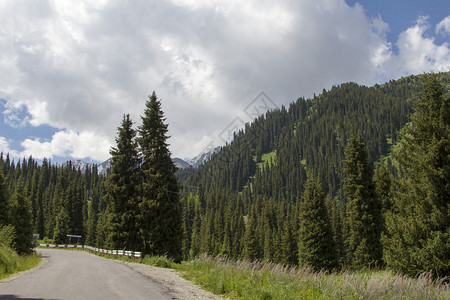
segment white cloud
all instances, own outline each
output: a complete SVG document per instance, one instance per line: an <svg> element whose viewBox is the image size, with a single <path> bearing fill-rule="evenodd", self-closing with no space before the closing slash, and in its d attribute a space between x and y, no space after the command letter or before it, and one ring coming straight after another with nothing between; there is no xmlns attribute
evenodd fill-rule
<svg viewBox="0 0 450 300"><path fill-rule="evenodd" d="M0 152L1 152L5 155L9 153L10 157L13 158L21 158L21 155L15 150L10 148L10 141L9 141L4 137L0 136Z"/></svg>
<svg viewBox="0 0 450 300"><path fill-rule="evenodd" d="M449 15L440 22L436 27L436 32L439 33L443 32L445 34L450 34L450 15Z"/></svg>
<svg viewBox="0 0 450 300"><path fill-rule="evenodd" d="M422 22L402 33L398 42L399 54L395 56L385 34L388 27L381 18L369 19L360 4L350 7L343 0L263 1L195 1L185 0L163 1L83 1L69 2L53 0L43 1L5 0L0 2L0 98L6 99L12 108L26 106L29 115L27 120L12 110L4 115L17 116L16 124L28 123L34 126L46 124L59 129L49 142L32 137L23 142L26 151L56 155L62 153L78 157L104 158L124 113L130 113L135 122L139 122L147 97L154 89L162 101L162 105L168 119L171 148L175 155L183 157L195 155L219 135L262 90L280 106L303 96L308 97L336 83L354 81L364 84L373 84L381 79L448 68L448 45L436 45L433 39L424 37L427 26ZM448 28L444 19L436 28L440 33Z"/></svg>
<svg viewBox="0 0 450 300"><path fill-rule="evenodd" d="M104 136L95 134L91 132L84 132L78 133L71 131L59 131L53 135L50 141L39 138L28 138L21 142L23 149L21 152L10 148L10 142L4 137L0 137L0 152L9 153L11 157L18 159L31 156L37 159L60 157L71 157L77 159L83 159L90 158L97 161L104 161L109 158L110 143Z"/></svg>
<svg viewBox="0 0 450 300"><path fill-rule="evenodd" d="M53 156L52 150L51 143L46 141L41 142L39 138L34 138L36 139L25 139L21 144L21 145L24 149L25 150L20 153L19 157L27 157L32 156L37 159L50 158L54 157Z"/></svg>
<svg viewBox="0 0 450 300"><path fill-rule="evenodd" d="M450 48L448 42L441 45L437 45L433 37L426 37L425 33L430 27L426 17L420 17L415 25L409 28L400 34L397 43L399 51L398 55L387 57L384 64L387 66L387 76L394 78L405 75L414 74L419 74L425 72L438 72L450 70Z"/></svg>
<svg viewBox="0 0 450 300"><path fill-rule="evenodd" d="M55 156L64 157L72 157L76 159L91 158L98 161L105 161L109 156L110 142L103 136L95 134L91 132L84 132L78 133L71 131L60 131L54 134L51 141L43 141L39 138L29 139L25 139L21 144L24 149L21 155L26 157L32 155L33 157L42 159L43 157L51 158Z"/></svg>

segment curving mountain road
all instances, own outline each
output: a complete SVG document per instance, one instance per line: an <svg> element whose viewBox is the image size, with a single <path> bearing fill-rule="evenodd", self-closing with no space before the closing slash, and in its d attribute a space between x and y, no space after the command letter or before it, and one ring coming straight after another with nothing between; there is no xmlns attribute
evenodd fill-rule
<svg viewBox="0 0 450 300"><path fill-rule="evenodd" d="M169 289L153 281L149 278L133 270L125 264L117 261L106 259L80 251L68 251L49 249L40 249L38 250L47 261L38 269L6 282L0 283L0 300L7 299L129 299L175 299L169 295Z"/></svg>

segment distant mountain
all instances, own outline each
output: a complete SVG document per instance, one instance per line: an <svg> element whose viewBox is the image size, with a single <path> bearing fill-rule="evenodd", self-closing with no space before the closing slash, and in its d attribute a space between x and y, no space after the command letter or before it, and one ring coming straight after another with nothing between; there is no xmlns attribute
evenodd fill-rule
<svg viewBox="0 0 450 300"><path fill-rule="evenodd" d="M194 168L198 168L201 165L208 161L209 161L213 154L214 154L218 153L221 149L221 147L220 146L216 147L210 147L206 148L203 152L186 162Z"/></svg>
<svg viewBox="0 0 450 300"><path fill-rule="evenodd" d="M222 147L210 147L198 155L186 162L186 161L180 158L172 158L173 162L178 169L184 169L192 167L197 169L201 165L209 160L213 154L218 153ZM92 163L85 162L81 160L71 160L61 164L62 166L66 166L70 164L76 169L80 169L83 174L84 174L88 165L91 169L93 165ZM111 163L112 159L110 158L100 164L97 164L98 174L107 175L107 170L111 167Z"/></svg>
<svg viewBox="0 0 450 300"><path fill-rule="evenodd" d="M70 160L58 165L64 166L68 166L69 164L74 168L77 170L80 169L83 174L85 173L87 166L92 166L92 164L85 162L81 160Z"/></svg>
<svg viewBox="0 0 450 300"><path fill-rule="evenodd" d="M111 166L111 162L112 160L110 157L109 159L98 165L98 173L101 174L106 175L107 171Z"/></svg>
<svg viewBox="0 0 450 300"><path fill-rule="evenodd" d="M175 165L178 169L182 169L191 167L191 165L185 161L180 158L172 158L172 160Z"/></svg>
<svg viewBox="0 0 450 300"><path fill-rule="evenodd" d="M67 166L67 165L71 164L72 167L76 169L80 169L83 174L85 173L87 167L88 167L92 168L94 164L92 163L85 162L81 160L69 160L59 165L63 166ZM111 158L102 163L97 165L98 170L98 174L106 175L108 168L110 168L111 164Z"/></svg>

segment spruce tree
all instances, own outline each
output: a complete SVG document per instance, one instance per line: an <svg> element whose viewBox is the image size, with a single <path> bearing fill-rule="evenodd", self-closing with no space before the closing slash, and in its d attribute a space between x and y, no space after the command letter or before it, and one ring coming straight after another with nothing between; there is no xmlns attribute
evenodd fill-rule
<svg viewBox="0 0 450 300"><path fill-rule="evenodd" d="M381 232L383 227L381 213L381 204L379 200L375 195L375 188L372 179L372 170L371 165L368 160L368 155L365 144L360 138L352 134L349 139L345 150L345 154L347 159L343 161L345 174L344 183L344 190L347 201L346 217L347 237L346 245L347 249L348 265L356 269L363 268L373 268L381 265L382 248L380 240Z"/></svg>
<svg viewBox="0 0 450 300"><path fill-rule="evenodd" d="M256 209L254 205L250 210L247 221L243 238L243 250L242 254L243 258L248 260L253 261L259 258L259 249L257 237L256 227L257 223L256 218Z"/></svg>
<svg viewBox="0 0 450 300"><path fill-rule="evenodd" d="M200 252L201 242L201 238L200 234L201 228L200 203L196 203L195 208L193 220L193 222L191 234L191 243L189 253L189 257L190 259L194 259Z"/></svg>
<svg viewBox="0 0 450 300"><path fill-rule="evenodd" d="M315 178L310 172L307 180L299 215L300 223L298 242L298 257L299 265L303 266L307 265L316 270L331 270L336 264L336 250L331 225L325 203L325 198L320 180Z"/></svg>
<svg viewBox="0 0 450 300"><path fill-rule="evenodd" d="M0 226L5 226L9 224L9 219L10 209L9 205L7 188L6 186L2 168L0 168L0 220Z"/></svg>
<svg viewBox="0 0 450 300"><path fill-rule="evenodd" d="M374 177L375 193L382 205L382 214L384 215L386 212L391 210L392 206L392 191L391 193L392 186L392 182L391 177L384 163L385 162L379 162L376 167Z"/></svg>
<svg viewBox="0 0 450 300"><path fill-rule="evenodd" d="M98 216L97 224L96 229L96 243L97 247L102 248L112 248L112 244L108 243L112 241L108 239L108 234L110 230L109 225L111 222L109 219L110 216L108 206L106 209L101 211Z"/></svg>
<svg viewBox="0 0 450 300"><path fill-rule="evenodd" d="M105 183L105 200L109 206L110 218L108 240L114 249L132 250L136 251L144 246L140 236L136 219L139 214L138 202L139 174L139 159L137 143L135 139L136 133L129 115L128 114L123 117L121 125L118 129L116 140L116 147L111 149L110 153L112 157L111 162L111 171Z"/></svg>
<svg viewBox="0 0 450 300"><path fill-rule="evenodd" d="M280 263L287 265L293 265L297 264L297 246L295 243L296 239L293 232L292 227L291 221L289 218L285 218L283 225L283 233L281 238L280 257Z"/></svg>
<svg viewBox="0 0 450 300"><path fill-rule="evenodd" d="M166 255L176 260L180 260L182 253L182 222L181 207L179 199L177 180L175 176L176 168L171 159L171 154L168 148L167 139L168 126L165 122L165 118L161 107L161 103L158 99L154 91L146 103L146 108L143 116L141 117L142 123L138 130L139 134L138 141L143 161L141 167L141 171L142 179L141 183L140 216L139 215L141 233L143 238L144 246L144 252L156 255Z"/></svg>
<svg viewBox="0 0 450 300"><path fill-rule="evenodd" d="M86 233L85 244L88 245L95 245L96 220L95 213L94 211L93 206L93 205L91 204L88 209L88 217L86 223Z"/></svg>
<svg viewBox="0 0 450 300"><path fill-rule="evenodd" d="M56 223L54 231L53 239L55 244L65 244L67 241L67 234L69 234L69 216L65 208L61 207L59 212L56 218Z"/></svg>
<svg viewBox="0 0 450 300"><path fill-rule="evenodd" d="M405 272L410 275L415 275L420 272L426 272L433 271L434 275L445 276L450 275L450 219L449 214L450 192L450 99L449 95L444 93L444 88L439 82L436 74L427 75L421 95L414 105L415 112L412 116L412 123L405 128L401 136L401 148L394 156L404 173L404 178L400 179L399 187L395 193L392 212L387 214L386 221L387 232L383 239L384 250L383 255L388 267Z"/></svg>
<svg viewBox="0 0 450 300"><path fill-rule="evenodd" d="M30 252L32 247L33 237L33 229L31 209L31 205L29 200L26 196L22 180L21 178L17 184L15 192L12 198L11 219L11 224L14 226L15 232L14 246L16 251L20 254L25 254Z"/></svg>

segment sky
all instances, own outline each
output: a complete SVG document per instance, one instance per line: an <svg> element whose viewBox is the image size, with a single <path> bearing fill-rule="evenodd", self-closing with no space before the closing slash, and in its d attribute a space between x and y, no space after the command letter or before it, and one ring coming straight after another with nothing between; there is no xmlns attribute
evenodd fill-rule
<svg viewBox="0 0 450 300"><path fill-rule="evenodd" d="M49 158L55 163L77 158L89 162L101 162L109 158L109 149L114 146L118 127L124 114L130 114L137 128L149 95L155 91L161 101L169 128L169 143L172 156L186 159L195 156L206 148L220 146L230 140L233 130L242 127L259 113L288 104L301 97L309 98L334 85L350 81L369 86L405 76L427 72L450 71L450 2L446 0L369 0L365 1L343 0L253 0L239 1L197 0L71 1L49 0L0 0L0 150L16 159L32 156L36 159Z"/></svg>

